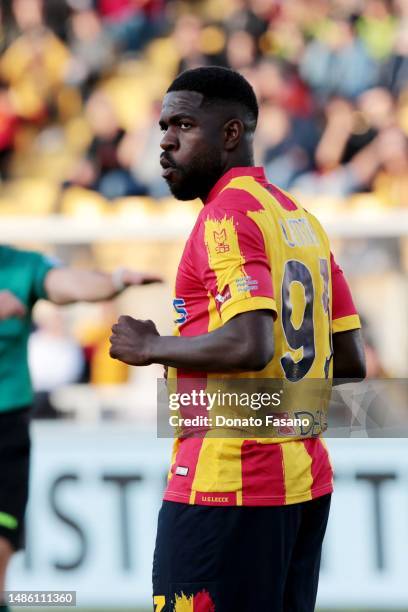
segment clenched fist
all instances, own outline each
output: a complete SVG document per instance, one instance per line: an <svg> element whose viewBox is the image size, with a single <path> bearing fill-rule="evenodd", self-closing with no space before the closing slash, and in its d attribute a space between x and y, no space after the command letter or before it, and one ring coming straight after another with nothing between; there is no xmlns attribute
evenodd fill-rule
<svg viewBox="0 0 408 612"><path fill-rule="evenodd" d="M152 350L156 339L160 336L154 323L148 319L148 321L136 320L129 316L120 316L119 320L112 328L110 355L112 357L130 365L139 366L150 365L152 362Z"/></svg>

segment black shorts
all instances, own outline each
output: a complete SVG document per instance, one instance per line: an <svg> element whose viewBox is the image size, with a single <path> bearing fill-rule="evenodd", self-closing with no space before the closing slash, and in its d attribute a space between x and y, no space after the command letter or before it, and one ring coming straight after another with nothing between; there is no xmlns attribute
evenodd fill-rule
<svg viewBox="0 0 408 612"><path fill-rule="evenodd" d="M23 538L24 518L28 496L29 470L30 445L29 428L30 412L28 408L24 408L0 413L0 537L5 537L16 551L23 546Z"/></svg>
<svg viewBox="0 0 408 612"><path fill-rule="evenodd" d="M192 505L164 501L159 514L157 538L153 566L153 588L155 612L173 612L190 609L202 612L312 612L315 608L322 544L328 519L331 494L306 502L284 506L260 507L215 507Z"/></svg>

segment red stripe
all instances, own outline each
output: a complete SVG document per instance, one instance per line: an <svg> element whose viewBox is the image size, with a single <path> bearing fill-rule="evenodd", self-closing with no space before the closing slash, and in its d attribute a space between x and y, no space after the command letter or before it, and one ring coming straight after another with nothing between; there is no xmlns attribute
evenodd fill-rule
<svg viewBox="0 0 408 612"><path fill-rule="evenodd" d="M266 180L264 170L262 167L235 167L226 172L216 183L211 190L204 204L208 207L208 203L220 195L221 192L234 178L241 177L251 176L255 178L256 181L263 182Z"/></svg>
<svg viewBox="0 0 408 612"><path fill-rule="evenodd" d="M330 257L332 286L332 320L356 314L357 313L350 290L341 268L335 261L332 252Z"/></svg>
<svg viewBox="0 0 408 612"><path fill-rule="evenodd" d="M191 405L180 406L178 413L180 417L187 419L191 419L195 417L203 417L203 424L210 414L207 408L208 403L206 399L201 400L196 400L195 404L192 403L193 395L193 391L198 392L206 390L207 384L206 374L190 371L177 376L177 393L181 395L186 394L190 399ZM183 438L198 437L202 439L211 427L187 426L183 425L178 432L178 437Z"/></svg>
<svg viewBox="0 0 408 612"><path fill-rule="evenodd" d="M179 327L180 336L190 337L208 333L209 323L209 314L208 309L210 300L204 293L202 285L198 287L193 287L189 281L191 274L189 266L193 266L195 270L200 272L205 271L206 277L206 286L211 287L215 296L217 292L217 285L216 276L213 270L209 268L208 261L208 255L205 243L203 223L197 223L187 243L180 263L176 280L176 296L184 298L187 312L187 321ZM207 372L194 371L178 368L177 373L178 378L189 378L203 379L207 377ZM191 248L194 242L195 248Z"/></svg>
<svg viewBox="0 0 408 612"><path fill-rule="evenodd" d="M209 317L208 312L208 297L203 291L203 287L192 275L192 268L194 268L194 273L201 272L208 267L208 255L205 243L204 234L204 224L200 222L199 218L187 242L178 268L175 286L176 297L184 298L187 312L187 321L179 326L180 335L185 336L193 336L208 332Z"/></svg>
<svg viewBox="0 0 408 612"><path fill-rule="evenodd" d="M193 612L215 612L215 605L210 594L206 590L202 590L202 591L193 596Z"/></svg>
<svg viewBox="0 0 408 612"><path fill-rule="evenodd" d="M259 227L254 220L245 215L245 216L236 221L235 229L237 233L237 237L241 254L244 259L243 267L245 274L257 283L250 291L251 296L260 296L274 298L274 294L270 264L266 251L266 247L263 235Z"/></svg>
<svg viewBox="0 0 408 612"><path fill-rule="evenodd" d="M181 440L180 444L174 463L171 468L172 475L167 486L165 494L165 499L167 493L175 493L183 496L187 503L190 496L199 456L203 442L203 438L194 437ZM188 467L188 472L186 476L175 474L177 466Z"/></svg>
<svg viewBox="0 0 408 612"><path fill-rule="evenodd" d="M284 209L290 211L297 210L297 205L284 193L275 185L268 183L266 186L267 189L279 203Z"/></svg>
<svg viewBox="0 0 408 612"><path fill-rule="evenodd" d="M191 246L192 242L201 246L197 260L192 262L197 270L204 264L199 260L203 258L207 259L207 252L205 246L202 224L197 224L186 245L179 267L176 282L176 295L184 297L187 311L187 322L179 327L180 336L194 336L207 333L209 325L208 297L204 308L203 300L200 293L198 300L192 293L191 287L185 280L190 278L189 269L192 251ZM165 492L164 499L170 499L172 495L188 503L191 493L193 483L206 429L192 428L190 432L185 427L183 431L186 435L190 434L194 437L186 437L180 440L180 445L171 470L172 474ZM198 391L206 388L208 373L177 368L177 393L191 393L192 389ZM180 412L181 417L209 416L205 406L181 407ZM175 473L178 466L189 469L186 476Z"/></svg>
<svg viewBox="0 0 408 612"><path fill-rule="evenodd" d="M311 491L312 499L322 494L322 488L325 487L332 482L333 474L329 458L328 452L322 443L320 438L312 438L302 441L312 460L311 469L312 481Z"/></svg>
<svg viewBox="0 0 408 612"><path fill-rule="evenodd" d="M261 491L263 497L270 497L276 505L283 505L285 502L285 489L283 455L280 444L263 444L259 443L255 440L247 440L243 442L241 450L242 472L242 479L243 505L253 503L255 499Z"/></svg>
<svg viewBox="0 0 408 612"><path fill-rule="evenodd" d="M259 211L264 209L264 208L261 202L249 192L244 189L233 188L229 187L215 200L206 206L202 214L206 214L213 215L222 213L222 217L228 211L237 211L246 214L250 211Z"/></svg>

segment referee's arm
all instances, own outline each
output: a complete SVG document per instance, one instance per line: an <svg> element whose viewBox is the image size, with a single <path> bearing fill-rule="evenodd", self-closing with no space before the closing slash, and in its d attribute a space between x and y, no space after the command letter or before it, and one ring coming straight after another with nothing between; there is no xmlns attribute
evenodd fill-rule
<svg viewBox="0 0 408 612"><path fill-rule="evenodd" d="M162 281L159 277L127 269L120 269L111 274L101 271L84 270L67 267L51 269L47 274L44 282L47 298L52 302L59 305L69 304L81 301L94 302L110 299L122 292L126 287L148 284Z"/></svg>
<svg viewBox="0 0 408 612"><path fill-rule="evenodd" d="M5 320L13 317L17 317L21 318L25 316L27 310L25 306L22 301L9 290L5 289L0 291L0 320Z"/></svg>

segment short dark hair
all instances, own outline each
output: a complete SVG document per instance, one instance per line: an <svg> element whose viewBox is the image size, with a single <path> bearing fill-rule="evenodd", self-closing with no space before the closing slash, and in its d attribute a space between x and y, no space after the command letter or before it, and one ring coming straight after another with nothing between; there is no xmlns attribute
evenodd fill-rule
<svg viewBox="0 0 408 612"><path fill-rule="evenodd" d="M255 129L258 117L259 110L256 96L252 87L246 79L239 73L230 69L217 66L210 66L206 67L201 67L185 71L178 75L169 87L167 93L178 91L192 91L200 93L204 96L206 102L212 103L221 102L228 102L237 104L245 108L249 116L251 124L251 128Z"/></svg>

